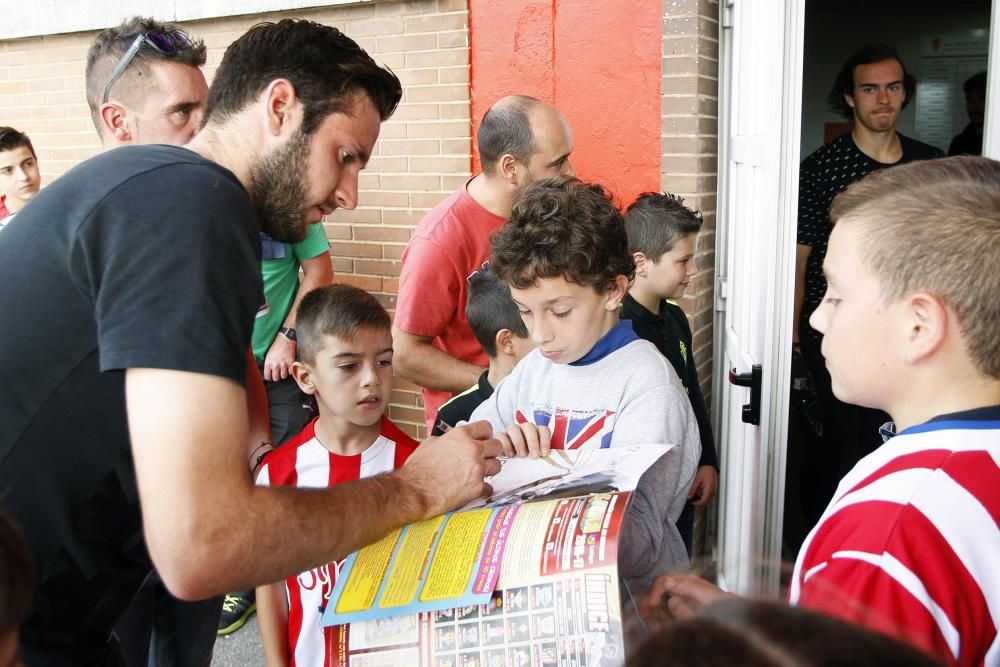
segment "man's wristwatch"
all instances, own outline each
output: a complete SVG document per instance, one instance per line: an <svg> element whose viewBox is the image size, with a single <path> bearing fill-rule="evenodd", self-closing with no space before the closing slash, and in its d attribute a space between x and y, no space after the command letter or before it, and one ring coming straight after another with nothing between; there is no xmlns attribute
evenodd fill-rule
<svg viewBox="0 0 1000 667"><path fill-rule="evenodd" d="M289 327L282 327L277 331L283 335L287 338L292 341L296 341L297 340L295 328Z"/></svg>

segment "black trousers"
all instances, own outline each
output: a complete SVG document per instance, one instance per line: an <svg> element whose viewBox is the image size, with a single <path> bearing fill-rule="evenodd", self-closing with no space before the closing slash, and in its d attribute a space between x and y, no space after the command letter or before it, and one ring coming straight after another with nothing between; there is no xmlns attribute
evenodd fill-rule
<svg viewBox="0 0 1000 667"><path fill-rule="evenodd" d="M272 440L276 445L280 445L299 433L317 413L314 398L302 392L292 376L275 382L265 380L264 384L268 400ZM263 362L257 363L263 373Z"/></svg>

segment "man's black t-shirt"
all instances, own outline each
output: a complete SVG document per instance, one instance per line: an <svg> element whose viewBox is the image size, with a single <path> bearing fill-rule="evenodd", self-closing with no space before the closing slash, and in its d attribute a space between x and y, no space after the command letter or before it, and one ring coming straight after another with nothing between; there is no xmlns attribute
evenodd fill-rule
<svg viewBox="0 0 1000 667"><path fill-rule="evenodd" d="M84 162L46 187L21 211L0 240L0 500L23 529L38 566L40 579L33 612L21 631L24 643L71 648L105 642L115 621L151 568L143 539L138 495L127 429L123 370L142 367L182 370L223 376L243 384L253 316L262 299L259 273L260 257L255 211L243 187L231 172L185 149L163 146L119 148Z"/></svg>
<svg viewBox="0 0 1000 667"><path fill-rule="evenodd" d="M860 150L849 132L817 149L802 162L800 172L797 244L813 247L807 263L805 283L805 299L800 322L800 332L818 337L808 323L808 318L820 303L826 290L826 283L822 270L831 228L829 213L833 198L850 185L877 170L912 161L943 157L943 152L934 147L898 134L902 149L902 157L898 162L891 164L877 162Z"/></svg>

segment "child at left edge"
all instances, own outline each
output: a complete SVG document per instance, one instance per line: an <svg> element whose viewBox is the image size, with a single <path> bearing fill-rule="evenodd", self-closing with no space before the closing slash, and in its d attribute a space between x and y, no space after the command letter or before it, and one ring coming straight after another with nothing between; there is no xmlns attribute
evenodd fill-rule
<svg viewBox="0 0 1000 667"><path fill-rule="evenodd" d="M292 366L292 374L304 393L315 396L320 414L298 435L266 456L257 477L258 486L293 486L301 488L323 488L387 472L400 467L419 445L385 417L391 393L393 345L389 315L374 296L360 289L341 283L314 289L304 297L297 312L298 359ZM308 667L337 664L338 655L331 653L333 628L322 628L319 622L336 582L340 564L335 562L257 589L258 618L265 657L269 667L292 665Z"/></svg>
<svg viewBox="0 0 1000 667"><path fill-rule="evenodd" d="M38 193L40 186L40 178L37 158L32 144L27 135L11 127L0 127L0 194L3 200L3 205L7 213L0 216L0 230L13 219L14 215L31 199Z"/></svg>
<svg viewBox="0 0 1000 667"><path fill-rule="evenodd" d="M648 192L640 195L625 211L625 225L636 268L636 278L622 302L621 318L630 320L637 335L653 343L675 369L685 387L697 420L702 446L694 481L677 525L689 554L691 555L695 507L706 505L714 497L718 481L718 463L708 410L699 382L694 356L692 332L685 313L674 300L682 297L691 278L696 272L694 257L697 237L703 223L700 214L684 206L682 199L672 194Z"/></svg>

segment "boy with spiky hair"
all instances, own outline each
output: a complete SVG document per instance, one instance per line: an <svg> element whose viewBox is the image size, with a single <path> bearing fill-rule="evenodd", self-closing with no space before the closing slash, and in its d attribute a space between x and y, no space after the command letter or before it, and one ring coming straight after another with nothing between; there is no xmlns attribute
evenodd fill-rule
<svg viewBox="0 0 1000 667"><path fill-rule="evenodd" d="M300 488L324 488L387 472L400 467L418 446L386 417L391 392L393 345L389 315L374 296L354 286L336 284L312 290L304 297L297 312L299 360L293 363L292 373L303 392L315 397L320 413L297 437L267 455L257 477L258 486L292 486ZM257 605L264 650L269 665L325 666L336 663L330 628L320 628L320 617L336 582L339 563L330 563L257 589Z"/></svg>
<svg viewBox="0 0 1000 667"><path fill-rule="evenodd" d="M862 460L841 480L834 497L799 552L791 582L790 601L904 639L951 665L1000 665L1000 589L996 565L1000 547L1000 319L1000 193L1000 162L977 157L959 157L901 165L874 173L837 195L830 212L834 223L823 267L828 289L809 323L823 334L823 353L838 399L888 412L895 422L883 430L884 444ZM653 616L669 596L670 613L681 616L721 595L717 588L693 576L669 574L656 582L641 610Z"/></svg>
<svg viewBox="0 0 1000 667"><path fill-rule="evenodd" d="M674 523L683 509L701 450L696 421L679 376L652 344L637 337L628 321L619 322L618 309L635 270L621 213L601 186L569 178L546 179L526 188L515 201L510 219L492 240L491 266L499 278L510 285L513 298L537 348L529 353L474 413L471 420L487 419L510 455L546 455L548 447L572 449L658 443L675 446L644 475L634 497L620 555L623 575L634 582L633 592L645 588L655 571L687 564L687 554Z"/></svg>
<svg viewBox="0 0 1000 667"><path fill-rule="evenodd" d="M622 302L621 318L631 321L637 335L651 342L669 360L685 387L697 420L701 441L701 459L685 507L678 522L678 528L690 554L692 548L695 507L706 505L714 497L718 481L718 463L708 410L700 385L694 357L693 338L686 314L674 300L682 297L696 268L694 259L697 239L702 223L701 215L685 206L681 198L671 194L648 192L640 195L624 214L630 249L636 265L636 278Z"/></svg>
<svg viewBox="0 0 1000 667"><path fill-rule="evenodd" d="M468 420L478 405L491 396L496 385L509 374L520 360L534 348L526 327L510 295L509 286L499 281L487 262L468 277L468 301L466 305L466 320L489 359L489 368L483 372L475 385L447 401L438 412L431 435L441 435L460 423Z"/></svg>

